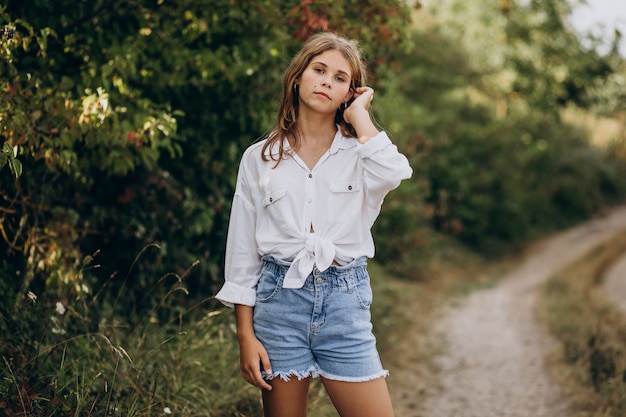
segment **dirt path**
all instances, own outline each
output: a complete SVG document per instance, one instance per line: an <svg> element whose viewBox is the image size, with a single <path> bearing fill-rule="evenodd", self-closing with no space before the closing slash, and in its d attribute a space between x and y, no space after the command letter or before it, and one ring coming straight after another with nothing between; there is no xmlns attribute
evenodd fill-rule
<svg viewBox="0 0 626 417"><path fill-rule="evenodd" d="M568 417L568 404L558 387L544 368L544 358L555 342L533 316L533 308L537 286L543 281L598 244L626 227L626 206L608 213L604 216L546 239L532 248L519 266L509 272L496 287L471 293L460 305L449 307L434 326L429 339L439 346L441 353L435 360L440 371L436 382L417 380L419 366L412 358L407 358L406 366L391 371L399 374L393 379L403 382L395 384L390 380L396 415L403 417ZM406 334L407 339L422 340L426 336Z"/></svg>
<svg viewBox="0 0 626 417"><path fill-rule="evenodd" d="M609 298L622 310L626 313L626 253L622 258L615 263L608 271L603 284L603 288Z"/></svg>

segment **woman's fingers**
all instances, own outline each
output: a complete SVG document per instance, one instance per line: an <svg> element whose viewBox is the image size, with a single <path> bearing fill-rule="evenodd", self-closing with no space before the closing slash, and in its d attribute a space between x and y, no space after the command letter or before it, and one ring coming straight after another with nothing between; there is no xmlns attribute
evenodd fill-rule
<svg viewBox="0 0 626 417"><path fill-rule="evenodd" d="M261 364L267 376L268 375L272 375L271 363L270 362L269 357L266 351L264 350L261 354Z"/></svg>
<svg viewBox="0 0 626 417"><path fill-rule="evenodd" d="M373 99L374 94L374 90L369 87L357 87L355 90L355 101L362 103L363 107L368 108L370 103Z"/></svg>
<svg viewBox="0 0 626 417"><path fill-rule="evenodd" d="M256 375L253 385L257 386L258 388L266 390L272 390L272 386L265 381L262 376L260 372Z"/></svg>
<svg viewBox="0 0 626 417"><path fill-rule="evenodd" d="M363 113L367 113L372 100L373 99L374 91L371 87L358 87L354 89L353 102L347 107L343 114L344 120L350 124L354 124L355 120L361 118Z"/></svg>
<svg viewBox="0 0 626 417"><path fill-rule="evenodd" d="M261 389L270 390L272 389L272 386L265 381L260 371L259 366L255 369L248 369L243 371L244 378L247 382Z"/></svg>

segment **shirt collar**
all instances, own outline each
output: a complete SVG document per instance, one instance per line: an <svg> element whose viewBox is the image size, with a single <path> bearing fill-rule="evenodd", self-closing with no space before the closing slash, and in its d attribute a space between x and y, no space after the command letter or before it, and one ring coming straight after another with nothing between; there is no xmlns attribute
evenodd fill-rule
<svg viewBox="0 0 626 417"><path fill-rule="evenodd" d="M337 131L334 138L329 151L330 154L334 154L341 150L349 149L355 147L357 143L355 138L347 138L342 134L339 126L337 126Z"/></svg>
<svg viewBox="0 0 626 417"><path fill-rule="evenodd" d="M354 138L348 138L344 136L341 132L340 126L337 126L337 131L333 139L333 141L329 150L329 154L335 154L340 150L344 150L354 148L358 141ZM283 140L283 149L288 156L291 149L290 144L286 136ZM271 150L266 150L266 155L270 157L270 153L277 157L278 155L278 145L279 144L275 143Z"/></svg>
<svg viewBox="0 0 626 417"><path fill-rule="evenodd" d="M266 157L274 159L279 157L279 142L275 142L270 148L265 149L264 155ZM287 138L283 138L283 151L284 151L286 155L285 156L289 155L289 151L291 148L289 142Z"/></svg>

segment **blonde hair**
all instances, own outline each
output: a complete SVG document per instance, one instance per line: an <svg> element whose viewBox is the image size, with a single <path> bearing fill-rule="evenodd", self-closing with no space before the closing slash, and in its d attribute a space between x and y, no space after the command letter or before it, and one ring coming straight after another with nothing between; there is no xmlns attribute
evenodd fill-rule
<svg viewBox="0 0 626 417"><path fill-rule="evenodd" d="M285 157L283 138L291 138L295 141L294 151L298 149L299 141L296 132L296 122L298 114L299 98L295 85L298 80L313 58L329 50L335 50L341 52L349 65L351 72L350 88L354 89L358 87L367 85L367 69L361 54L360 47L356 41L347 39L331 32L323 32L314 35L308 39L302 48L295 56L286 70L283 79L281 98L279 103L276 128L270 133L262 149L262 158L266 161L270 159L278 163ZM335 122L345 137L358 137L353 127L344 121L341 109L338 109L335 116ZM272 152L276 143L278 147L278 155Z"/></svg>

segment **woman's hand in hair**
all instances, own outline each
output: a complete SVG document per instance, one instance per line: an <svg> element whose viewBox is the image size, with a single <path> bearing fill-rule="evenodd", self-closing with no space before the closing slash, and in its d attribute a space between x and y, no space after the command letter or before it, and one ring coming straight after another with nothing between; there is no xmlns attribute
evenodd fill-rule
<svg viewBox="0 0 626 417"><path fill-rule="evenodd" d="M364 143L379 133L372 121L369 112L369 108L374 96L374 90L369 87L357 87L354 91L353 100L352 102L343 113L344 120L354 127L358 135L359 142Z"/></svg>

